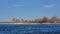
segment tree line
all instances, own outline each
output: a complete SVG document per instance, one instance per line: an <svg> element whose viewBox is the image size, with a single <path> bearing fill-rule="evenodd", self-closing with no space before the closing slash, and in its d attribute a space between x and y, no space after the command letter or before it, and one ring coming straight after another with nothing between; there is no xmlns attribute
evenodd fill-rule
<svg viewBox="0 0 60 34"><path fill-rule="evenodd" d="M44 16L41 18L37 18L33 20L28 20L20 19L22 20L14 18L12 20L13 23L60 23L60 18L56 17L58 16L53 16L50 18L46 18L48 17Z"/></svg>

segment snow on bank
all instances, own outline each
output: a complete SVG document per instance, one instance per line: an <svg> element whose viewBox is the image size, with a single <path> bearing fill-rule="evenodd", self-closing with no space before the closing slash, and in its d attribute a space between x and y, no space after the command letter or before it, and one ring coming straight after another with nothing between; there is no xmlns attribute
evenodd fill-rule
<svg viewBox="0 0 60 34"><path fill-rule="evenodd" d="M60 23L0 23L1 24L60 24Z"/></svg>
<svg viewBox="0 0 60 34"><path fill-rule="evenodd" d="M0 23L1 24L41 24L39 23Z"/></svg>

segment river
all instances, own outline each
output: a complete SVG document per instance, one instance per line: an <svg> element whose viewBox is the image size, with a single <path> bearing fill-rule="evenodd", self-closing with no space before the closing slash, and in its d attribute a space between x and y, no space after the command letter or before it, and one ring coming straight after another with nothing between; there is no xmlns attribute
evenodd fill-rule
<svg viewBox="0 0 60 34"><path fill-rule="evenodd" d="M0 24L0 34L60 34L60 24Z"/></svg>

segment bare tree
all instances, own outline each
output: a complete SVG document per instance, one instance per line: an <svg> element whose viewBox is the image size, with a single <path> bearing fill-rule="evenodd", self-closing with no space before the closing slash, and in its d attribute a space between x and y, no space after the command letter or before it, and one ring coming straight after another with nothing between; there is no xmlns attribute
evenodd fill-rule
<svg viewBox="0 0 60 34"><path fill-rule="evenodd" d="M15 23L16 19L15 17L14 19L13 17L12 22Z"/></svg>
<svg viewBox="0 0 60 34"><path fill-rule="evenodd" d="M57 16L53 16L52 18L51 16L50 22L53 23L58 21L58 17Z"/></svg>

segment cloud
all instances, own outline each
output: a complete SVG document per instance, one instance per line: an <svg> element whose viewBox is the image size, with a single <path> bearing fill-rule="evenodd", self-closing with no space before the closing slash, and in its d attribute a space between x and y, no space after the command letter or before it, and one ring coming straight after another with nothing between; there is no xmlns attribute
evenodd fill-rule
<svg viewBox="0 0 60 34"><path fill-rule="evenodd" d="M21 7L25 5L22 4L16 4L12 6L16 7Z"/></svg>
<svg viewBox="0 0 60 34"><path fill-rule="evenodd" d="M46 4L48 5L44 5L43 7L48 8L52 8L56 6L56 4Z"/></svg>
<svg viewBox="0 0 60 34"><path fill-rule="evenodd" d="M6 6L7 8L12 7L24 7L24 4L14 4L12 5L8 5Z"/></svg>

